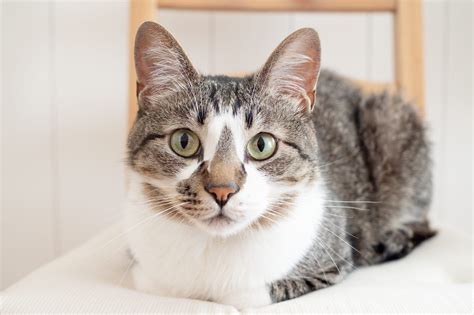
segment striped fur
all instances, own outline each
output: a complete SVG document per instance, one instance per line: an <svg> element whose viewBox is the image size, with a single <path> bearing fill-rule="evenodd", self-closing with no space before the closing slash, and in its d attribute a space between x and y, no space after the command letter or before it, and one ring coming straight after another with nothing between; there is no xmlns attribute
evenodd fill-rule
<svg viewBox="0 0 474 315"><path fill-rule="evenodd" d="M229 304L242 308L287 300L337 283L355 268L402 257L425 239L433 235L426 218L431 198L431 181L429 151L423 124L411 105L399 97L386 94L366 96L348 81L328 71L319 72L320 48L317 32L307 29L297 31L280 44L259 72L244 78L198 75L172 36L160 26L147 21L139 30L136 47L139 112L129 135L128 150L129 189L125 217L130 250L136 261L133 270L136 288L165 296L195 298ZM200 148L192 157L184 158L174 153L170 146L172 132L186 128L200 139ZM276 140L276 152L266 160L254 160L247 151L247 142L260 133L271 134ZM233 190L224 205L207 188L230 184Z"/></svg>

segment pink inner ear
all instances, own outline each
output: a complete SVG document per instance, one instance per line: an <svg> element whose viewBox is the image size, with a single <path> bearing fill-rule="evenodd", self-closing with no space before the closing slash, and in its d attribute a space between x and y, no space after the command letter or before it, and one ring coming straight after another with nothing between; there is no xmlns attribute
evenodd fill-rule
<svg viewBox="0 0 474 315"><path fill-rule="evenodd" d="M316 96L316 87L313 91L308 94L307 95L309 100L309 105L307 104L308 102L303 102L305 103L299 105L303 106L310 107L308 108L311 112L314 108Z"/></svg>
<svg viewBox="0 0 474 315"><path fill-rule="evenodd" d="M317 80L319 73L319 62L316 61L317 57L315 56L304 65L301 72L300 77L303 78L303 82L305 94L302 98L300 105L305 109L313 110L316 94L316 88ZM313 51L308 51L309 54Z"/></svg>
<svg viewBox="0 0 474 315"><path fill-rule="evenodd" d="M159 96L166 96L167 94L176 92L184 86L189 86L198 75L180 46L170 33L158 24L151 22L145 22L139 29L136 37L135 46L135 63L137 75L137 94L146 89L148 94L153 94Z"/></svg>
<svg viewBox="0 0 474 315"><path fill-rule="evenodd" d="M279 93L293 97L302 109L307 110L312 110L314 106L315 96L315 89L320 68L320 47L319 38L316 32L312 29L307 28L295 32L286 38L274 51L267 62L262 71L269 77L266 83L267 87Z"/></svg>

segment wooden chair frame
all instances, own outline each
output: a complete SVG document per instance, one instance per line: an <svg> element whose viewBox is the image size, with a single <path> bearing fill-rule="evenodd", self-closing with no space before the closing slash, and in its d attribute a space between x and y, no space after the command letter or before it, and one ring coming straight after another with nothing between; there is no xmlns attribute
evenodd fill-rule
<svg viewBox="0 0 474 315"><path fill-rule="evenodd" d="M137 110L136 90L136 76L134 66L133 50L136 31L143 21L154 20L157 8L164 8L194 10L261 11L310 11L333 12L390 12L394 14L395 68L395 84L397 89L401 91L410 99L416 102L422 113L424 109L424 81L421 0L257 0L130 0L130 25L129 32L130 55L129 78L129 127L133 124ZM384 88L387 84L377 84L370 83L368 90Z"/></svg>

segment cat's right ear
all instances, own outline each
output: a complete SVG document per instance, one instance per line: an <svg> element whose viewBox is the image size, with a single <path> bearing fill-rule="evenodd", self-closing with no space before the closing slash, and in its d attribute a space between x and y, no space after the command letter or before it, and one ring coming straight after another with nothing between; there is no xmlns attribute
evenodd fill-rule
<svg viewBox="0 0 474 315"><path fill-rule="evenodd" d="M189 60L178 43L168 31L158 24L153 22L145 22L139 28L136 36L134 53L137 78L137 96L140 100L141 95L156 97L163 97L190 87L199 76Z"/></svg>

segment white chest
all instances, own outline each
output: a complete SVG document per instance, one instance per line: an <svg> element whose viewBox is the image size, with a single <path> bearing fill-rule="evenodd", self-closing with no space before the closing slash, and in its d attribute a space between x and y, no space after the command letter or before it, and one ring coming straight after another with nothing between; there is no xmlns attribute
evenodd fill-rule
<svg viewBox="0 0 474 315"><path fill-rule="evenodd" d="M138 288L168 296L216 300L235 291L249 289L262 286L282 277L292 269L312 244L322 215L323 189L316 188L299 198L291 215L277 224L262 230L248 231L227 238L213 237L196 228L170 220L162 216L156 216L138 225L136 224L156 213L145 206L139 206L142 196L131 188L125 215L125 228L128 228L127 237L131 249L137 261L141 279L135 279L137 283L146 281L146 288Z"/></svg>

